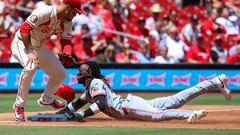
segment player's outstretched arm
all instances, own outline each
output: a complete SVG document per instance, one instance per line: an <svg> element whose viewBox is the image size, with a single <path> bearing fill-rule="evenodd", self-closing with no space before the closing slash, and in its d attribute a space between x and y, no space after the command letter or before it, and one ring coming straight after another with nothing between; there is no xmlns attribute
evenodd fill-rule
<svg viewBox="0 0 240 135"><path fill-rule="evenodd" d="M105 110L103 109L107 108L107 101L105 96L103 95L99 95L97 96L96 96L93 98L95 102L91 105L90 106L89 108L82 112L71 113L67 112L66 111L65 115L68 119L73 120L81 121L85 118L93 115L99 113L99 112Z"/></svg>
<svg viewBox="0 0 240 135"><path fill-rule="evenodd" d="M58 111L58 112L55 113L58 114L64 114L66 112L74 113L75 112L79 109L86 104L88 103L80 98L77 99L77 100L70 103L64 108L63 109Z"/></svg>

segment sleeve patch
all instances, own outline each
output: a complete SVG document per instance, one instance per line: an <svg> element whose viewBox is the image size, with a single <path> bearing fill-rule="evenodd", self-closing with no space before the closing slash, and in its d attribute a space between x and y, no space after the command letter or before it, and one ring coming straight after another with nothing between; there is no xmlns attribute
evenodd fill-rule
<svg viewBox="0 0 240 135"><path fill-rule="evenodd" d="M30 18L30 20L32 23L36 23L38 21L38 17L36 15L32 15Z"/></svg>
<svg viewBox="0 0 240 135"><path fill-rule="evenodd" d="M93 87L92 89L92 93L96 93L99 89L98 87Z"/></svg>
<svg viewBox="0 0 240 135"><path fill-rule="evenodd" d="M96 86L94 86L91 90L91 96L94 97L98 95L106 95L106 93L101 89L100 89Z"/></svg>

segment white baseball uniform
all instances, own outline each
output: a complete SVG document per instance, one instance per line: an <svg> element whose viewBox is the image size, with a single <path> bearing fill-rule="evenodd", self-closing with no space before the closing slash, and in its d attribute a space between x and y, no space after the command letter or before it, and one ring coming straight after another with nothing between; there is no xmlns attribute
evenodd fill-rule
<svg viewBox="0 0 240 135"><path fill-rule="evenodd" d="M31 44L40 62L39 67L40 68L45 71L48 76L49 76L49 80L45 90L41 97L41 102L48 104L53 102L54 94L56 90L60 85L66 76L66 72L63 66L58 59L55 54L48 49L45 44L45 41L52 35L60 34L62 38L71 40L72 21L63 20L58 20L57 18L56 7L52 6L44 6L42 7L36 8L26 20L26 22L34 29L30 31ZM12 54L19 62L23 67L22 73L21 74L18 92L16 99L16 105L21 107L25 104L29 90L30 85L37 68L36 66L31 67L28 65L26 65L28 60L28 55L24 46L19 29L16 33L11 45Z"/></svg>
<svg viewBox="0 0 240 135"><path fill-rule="evenodd" d="M108 107L103 112L109 116L114 118L123 119L134 119L143 120L158 121L176 119L187 119L193 112L189 110L182 110L176 109L182 106L188 101L208 91L208 90L216 88L217 86L216 82L209 80L200 83L188 89L182 91L174 95L166 97L161 97L150 100L146 100L140 97L130 94L129 93L125 100L122 96L117 95L100 79L93 79L90 84L89 88L85 90L82 96L79 98L90 103L94 103L93 97L100 95L105 95L106 97Z"/></svg>

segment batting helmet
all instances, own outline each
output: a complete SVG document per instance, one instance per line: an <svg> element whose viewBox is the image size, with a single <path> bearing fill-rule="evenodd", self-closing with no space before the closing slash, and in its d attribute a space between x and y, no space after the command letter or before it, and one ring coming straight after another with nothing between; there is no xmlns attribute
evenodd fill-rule
<svg viewBox="0 0 240 135"><path fill-rule="evenodd" d="M82 9L81 8L81 0L63 0L63 2L65 5L69 5L78 13L83 13Z"/></svg>
<svg viewBox="0 0 240 135"><path fill-rule="evenodd" d="M64 99L69 103L73 101L75 97L75 92L73 88L69 85L65 84L61 84L61 86L56 90L55 95L56 95Z"/></svg>

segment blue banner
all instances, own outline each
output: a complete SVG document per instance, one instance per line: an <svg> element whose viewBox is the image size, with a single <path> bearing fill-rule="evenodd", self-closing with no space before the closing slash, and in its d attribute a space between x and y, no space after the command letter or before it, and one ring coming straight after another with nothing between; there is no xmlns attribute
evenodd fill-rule
<svg viewBox="0 0 240 135"><path fill-rule="evenodd" d="M107 79L110 83L113 89L119 91L171 91L182 90L190 87L198 83L207 79L210 79L220 74L225 73L229 78L228 82L230 90L236 91L240 90L240 70L222 69L162 69L102 69L102 74L106 76ZM20 76L22 68L1 68L0 73L0 91L4 91L17 90ZM39 69L36 73L34 77L30 87L30 91L42 90L45 88L49 78L43 71ZM78 91L82 91L83 87L82 85L77 84L77 80L76 76L78 69L73 68L71 69L66 69L67 73L67 77L65 79L63 83L68 84Z"/></svg>

